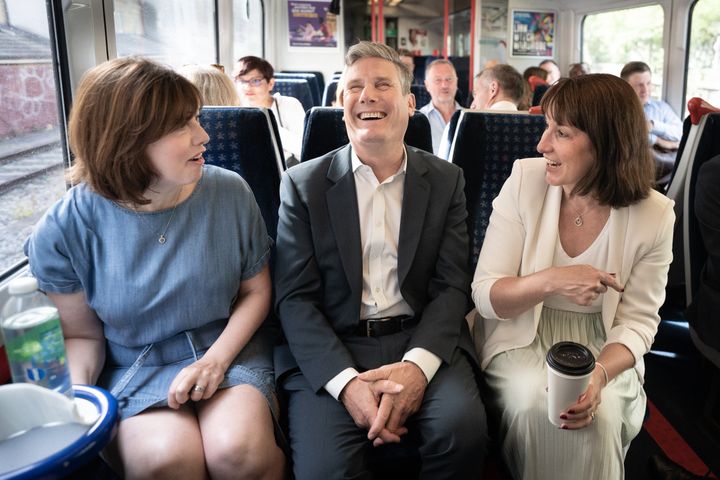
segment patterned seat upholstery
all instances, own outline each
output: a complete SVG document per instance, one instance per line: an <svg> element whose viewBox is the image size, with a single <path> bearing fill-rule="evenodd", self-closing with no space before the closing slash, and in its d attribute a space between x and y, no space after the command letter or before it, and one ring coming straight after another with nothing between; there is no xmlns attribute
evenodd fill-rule
<svg viewBox="0 0 720 480"><path fill-rule="evenodd" d="M280 174L284 167L284 159L275 121L272 114L265 108L215 107L205 107L201 109L200 122L210 137L204 156L208 164L216 165L238 173L247 181L255 196L270 236L275 240L278 220Z"/></svg>
<svg viewBox="0 0 720 480"><path fill-rule="evenodd" d="M276 81L279 79L295 79L306 80L310 87L313 106L319 106L322 99L322 90L320 89L320 85L317 78L314 74L310 73L292 72L294 73L282 72L276 72L275 75Z"/></svg>
<svg viewBox="0 0 720 480"><path fill-rule="evenodd" d="M338 79L334 79L326 85L323 95L322 102L322 106L328 107L332 106L332 103L335 99L338 83Z"/></svg>
<svg viewBox="0 0 720 480"><path fill-rule="evenodd" d="M315 76L318 83L322 98L322 92L324 92L325 86L324 76L323 72L319 71L311 71L289 70L284 70L280 73L300 73L311 74Z"/></svg>
<svg viewBox="0 0 720 480"><path fill-rule="evenodd" d="M310 85L306 79L286 78L275 78L275 84L272 93L279 93L284 96L289 96L298 99L302 105L304 110L306 111L313 107L313 99Z"/></svg>
<svg viewBox="0 0 720 480"><path fill-rule="evenodd" d="M349 142L343 117L343 109L328 107L315 107L306 113L301 156L302 162L321 156L345 145ZM432 152L432 142L429 122L423 113L415 112L409 123L404 139L408 145L427 151Z"/></svg>
<svg viewBox="0 0 720 480"><path fill-rule="evenodd" d="M492 202L510 174L513 163L516 159L539 156L536 147L539 142L545 127L545 117L537 115L482 112L464 109L460 114L450 154L450 160L463 169L466 183L465 190L468 213L468 229L471 239L471 265L474 270L492 211Z"/></svg>

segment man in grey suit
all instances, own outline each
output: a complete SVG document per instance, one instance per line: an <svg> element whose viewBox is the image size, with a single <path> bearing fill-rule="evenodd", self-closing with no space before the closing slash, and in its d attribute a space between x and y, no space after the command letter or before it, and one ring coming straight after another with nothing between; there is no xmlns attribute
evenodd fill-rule
<svg viewBox="0 0 720 480"><path fill-rule="evenodd" d="M295 477L302 479L371 478L366 459L369 449L410 437L417 443L421 459L420 478L480 478L487 438L486 417L476 382L477 362L464 317L468 307L469 272L464 181L460 168L404 144L403 137L416 103L410 91L411 76L395 51L381 44L362 42L349 49L346 60L343 108L350 145L288 170L282 180L277 243L276 277L277 309L288 344L276 350L276 376L288 400L288 425Z"/></svg>

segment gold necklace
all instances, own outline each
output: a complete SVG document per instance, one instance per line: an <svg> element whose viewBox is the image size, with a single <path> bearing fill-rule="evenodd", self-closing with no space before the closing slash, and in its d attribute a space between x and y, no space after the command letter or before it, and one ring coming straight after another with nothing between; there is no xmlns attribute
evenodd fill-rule
<svg viewBox="0 0 720 480"><path fill-rule="evenodd" d="M181 186L178 191L175 197L174 204L170 217L164 228L161 232L158 237L158 243L162 245L166 243L166 237L165 235L174 217L175 211L179 202L179 198L183 187ZM144 221L135 208L133 210L138 218L144 223Z"/></svg>
<svg viewBox="0 0 720 480"><path fill-rule="evenodd" d="M595 205L591 205L582 212L577 211L574 207L573 210L576 210L576 215L573 222L576 227L582 227L584 224L583 215L587 214L587 213L595 207Z"/></svg>

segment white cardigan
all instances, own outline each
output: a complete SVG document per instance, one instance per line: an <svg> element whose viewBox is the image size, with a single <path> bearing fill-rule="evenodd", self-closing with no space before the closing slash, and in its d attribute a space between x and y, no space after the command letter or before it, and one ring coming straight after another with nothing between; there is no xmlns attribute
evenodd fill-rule
<svg viewBox="0 0 720 480"><path fill-rule="evenodd" d="M550 186L545 181L545 158L530 158L516 161L511 174L493 203L493 210L480 255L472 286L472 297L480 316L474 324L475 341L483 370L494 356L504 351L529 345L535 337L542 309L542 303L514 318L500 319L490 302L490 288L500 278L511 276L525 276L552 266L558 229L562 187ZM627 347L635 357L635 367L642 382L644 371L643 355L650 350L660 319L658 311L664 300L667 274L672 257L672 241L674 220L673 201L653 190L647 198L631 206L612 210L609 219L609 272L616 273L619 283L624 286L623 294L608 288L602 303L602 316L608 343L620 343Z"/></svg>

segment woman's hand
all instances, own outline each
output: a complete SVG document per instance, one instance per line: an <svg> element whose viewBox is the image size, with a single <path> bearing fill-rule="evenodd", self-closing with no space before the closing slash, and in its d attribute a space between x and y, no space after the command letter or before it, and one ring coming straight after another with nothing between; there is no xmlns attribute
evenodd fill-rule
<svg viewBox="0 0 720 480"><path fill-rule="evenodd" d="M177 409L189 400L198 401L211 398L223 380L227 367L219 362L214 360L207 355L181 370L170 385L168 393L168 404L172 409Z"/></svg>
<svg viewBox="0 0 720 480"><path fill-rule="evenodd" d="M592 375L591 379L585 392L578 398L578 402L570 407L565 411L561 413L560 417L563 421L560 428L565 429L577 429L584 428L590 425L594 422L601 400L601 391L604 386L604 375L597 367Z"/></svg>
<svg viewBox="0 0 720 480"><path fill-rule="evenodd" d="M597 269L589 265L577 265L565 267L556 267L554 276L555 294L564 296L574 303L585 306L589 305L601 294L606 292L608 288L612 288L619 292L623 292L623 286L618 283L614 274L605 272Z"/></svg>

